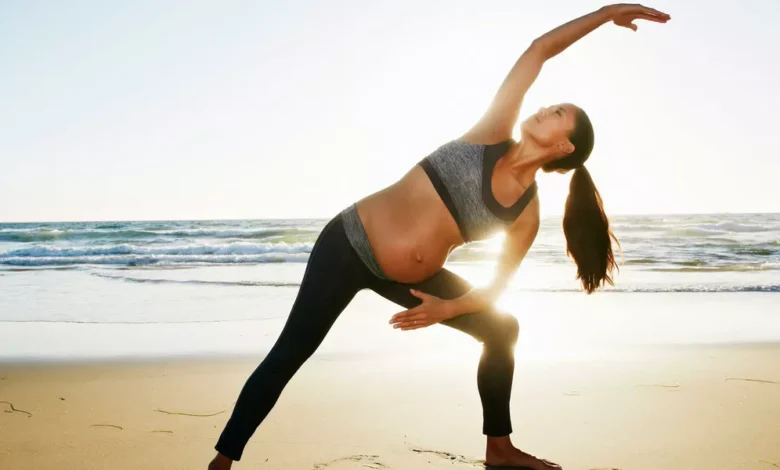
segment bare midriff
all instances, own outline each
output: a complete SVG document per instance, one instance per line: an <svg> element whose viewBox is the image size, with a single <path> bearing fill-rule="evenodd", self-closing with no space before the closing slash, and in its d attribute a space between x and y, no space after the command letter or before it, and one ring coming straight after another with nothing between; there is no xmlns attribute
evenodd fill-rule
<svg viewBox="0 0 780 470"><path fill-rule="evenodd" d="M440 271L451 251L464 243L457 224L423 169L417 164L396 183L357 202L357 210L378 264L387 276L399 282L408 283L421 282Z"/></svg>

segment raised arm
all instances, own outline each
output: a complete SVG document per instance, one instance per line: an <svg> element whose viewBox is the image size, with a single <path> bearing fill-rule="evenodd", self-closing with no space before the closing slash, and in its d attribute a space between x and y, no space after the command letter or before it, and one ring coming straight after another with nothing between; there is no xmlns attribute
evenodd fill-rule
<svg viewBox="0 0 780 470"><path fill-rule="evenodd" d="M488 144L500 142L510 138L519 115L522 101L527 91L539 75L543 65L547 60L557 55L574 43L603 24L612 21L617 25L637 31L633 21L639 19L663 23L669 20L670 16L659 11L637 4L617 4L607 6L566 23L548 32L534 40L516 62L502 83L487 111L474 127L463 136L464 140Z"/></svg>

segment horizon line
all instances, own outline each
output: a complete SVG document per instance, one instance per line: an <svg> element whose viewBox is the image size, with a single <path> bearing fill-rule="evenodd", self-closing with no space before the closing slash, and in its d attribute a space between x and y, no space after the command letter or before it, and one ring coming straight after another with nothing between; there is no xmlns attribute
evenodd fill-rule
<svg viewBox="0 0 780 470"><path fill-rule="evenodd" d="M39 220L25 221L0 221L0 225L21 224L86 223L151 222L201 222L224 221L268 221L291 220L328 220L334 216L328 217L303 217L281 218L260 217L252 218L192 218L170 219L163 218L157 219L114 219L92 220L55 220L43 221ZM657 213L617 213L608 215L609 218L618 217L641 216L707 216L730 215L780 215L780 212L768 212L759 211L757 212L690 212L668 213L659 212ZM549 214L541 217L541 220L563 217L563 213L559 214Z"/></svg>

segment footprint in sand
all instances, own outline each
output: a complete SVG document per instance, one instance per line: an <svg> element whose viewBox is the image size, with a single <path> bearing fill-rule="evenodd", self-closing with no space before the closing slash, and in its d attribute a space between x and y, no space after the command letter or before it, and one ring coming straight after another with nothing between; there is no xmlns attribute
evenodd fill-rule
<svg viewBox="0 0 780 470"><path fill-rule="evenodd" d="M411 450L416 453L421 454L432 454L444 459L451 461L455 463L459 463L476 466L477 467L484 467L484 463L480 460L470 459L464 456L460 455L453 454L449 452L432 450L414 447Z"/></svg>
<svg viewBox="0 0 780 470"><path fill-rule="evenodd" d="M19 413L27 415L28 417L32 417L32 413L29 412L24 410L18 409L14 406L14 404L8 401L0 401L0 404L5 404L6 406L7 404L10 409L8 410L4 410L5 412L10 413Z"/></svg>
<svg viewBox="0 0 780 470"><path fill-rule="evenodd" d="M111 428L121 430L123 430L123 427L117 425L111 424L91 424L90 427L103 428Z"/></svg>
<svg viewBox="0 0 780 470"><path fill-rule="evenodd" d="M484 468L484 464L482 460L469 459L464 456L442 451L431 450L419 448L412 448L412 451L421 454L433 454L447 460L457 463L472 465L480 468ZM589 470L619 470L621 469L610 467L606 467L602 468L594 468Z"/></svg>
<svg viewBox="0 0 780 470"><path fill-rule="evenodd" d="M388 467L379 461L379 455L354 455L333 460L328 462L315 464L312 470L350 470L359 468L380 469L384 469Z"/></svg>

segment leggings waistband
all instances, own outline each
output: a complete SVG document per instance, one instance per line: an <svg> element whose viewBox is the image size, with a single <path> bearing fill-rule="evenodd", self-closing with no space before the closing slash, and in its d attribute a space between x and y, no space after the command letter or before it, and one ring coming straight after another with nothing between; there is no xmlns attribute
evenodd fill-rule
<svg viewBox="0 0 780 470"><path fill-rule="evenodd" d="M383 272L376 259L373 251L370 245L366 232L357 212L356 204L352 204L341 212L342 219L346 235L350 244L356 252L361 260L369 270L373 274L379 278L387 280L392 280Z"/></svg>

